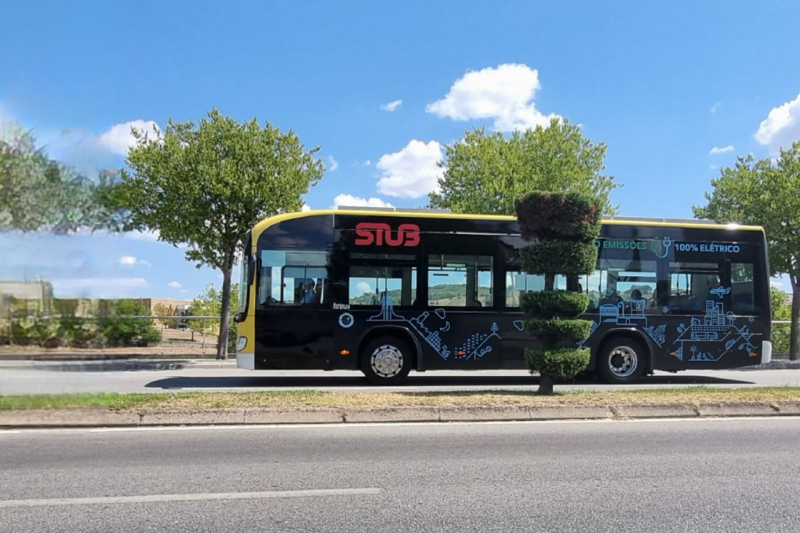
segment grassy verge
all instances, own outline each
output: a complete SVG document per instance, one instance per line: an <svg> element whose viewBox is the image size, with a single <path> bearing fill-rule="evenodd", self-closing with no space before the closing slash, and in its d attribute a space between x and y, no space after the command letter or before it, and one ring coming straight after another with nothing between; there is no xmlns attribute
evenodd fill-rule
<svg viewBox="0 0 800 533"><path fill-rule="evenodd" d="M45 409L96 409L145 411L253 407L278 408L345 408L368 407L431 406L499 406L508 405L531 406L581 405L590 406L609 406L631 404L697 404L705 402L757 402L800 401L800 387L768 387L729 389L701 387L602 392L586 391L565 392L551 396L538 396L529 392L504 391L490 392L429 392L425 393L377 392L352 393L305 391L210 393L93 394L0 396L0 410Z"/></svg>

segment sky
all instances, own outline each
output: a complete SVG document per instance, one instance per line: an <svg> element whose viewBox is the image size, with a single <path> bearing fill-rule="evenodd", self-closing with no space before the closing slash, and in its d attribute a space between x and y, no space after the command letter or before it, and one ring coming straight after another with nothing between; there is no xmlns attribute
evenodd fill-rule
<svg viewBox="0 0 800 533"><path fill-rule="evenodd" d="M34 130L50 155L86 172L123 165L131 129L201 118L213 107L239 120L257 119L297 133L307 147L318 146L327 172L304 199L309 208L354 205L421 207L436 184L443 147L477 126L502 133L546 123L550 116L580 124L587 138L608 144L607 169L624 187L611 193L623 216L689 217L716 175L739 155L771 157L800 136L800 4L796 2L646 2L602 1L502 2L446 1L366 2L225 2L187 1L48 2L33 0L4 6L0 61L0 122L14 121ZM152 234L63 236L0 235L0 279L51 279L58 295L192 298L208 283L222 283L219 272L184 261L185 250L156 240Z"/></svg>

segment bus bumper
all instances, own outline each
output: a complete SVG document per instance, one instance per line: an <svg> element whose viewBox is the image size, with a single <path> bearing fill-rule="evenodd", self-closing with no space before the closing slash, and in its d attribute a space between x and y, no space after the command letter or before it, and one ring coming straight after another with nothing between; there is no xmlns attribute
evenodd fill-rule
<svg viewBox="0 0 800 533"><path fill-rule="evenodd" d="M244 369L255 370L255 360L254 353L237 353L236 357L237 367Z"/></svg>
<svg viewBox="0 0 800 533"><path fill-rule="evenodd" d="M769 341L762 341L761 364L766 364L771 361L772 351L772 343Z"/></svg>

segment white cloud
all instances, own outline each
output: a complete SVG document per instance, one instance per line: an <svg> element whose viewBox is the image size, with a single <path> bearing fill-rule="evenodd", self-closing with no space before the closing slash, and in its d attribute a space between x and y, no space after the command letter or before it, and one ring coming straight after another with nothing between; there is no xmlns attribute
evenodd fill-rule
<svg viewBox="0 0 800 533"><path fill-rule="evenodd" d="M156 230L150 230L140 231L136 231L128 232L123 234L124 237L134 240L147 241L158 241L160 237L160 233Z"/></svg>
<svg viewBox="0 0 800 533"><path fill-rule="evenodd" d="M777 154L780 148L786 149L795 141L800 140L800 92L795 99L772 109L765 120L761 122L760 126L754 136L756 141L763 145L768 146L770 150L773 154Z"/></svg>
<svg viewBox="0 0 800 533"><path fill-rule="evenodd" d="M312 209L309 205L304 203L301 208L301 212L307 212L312 210Z"/></svg>
<svg viewBox="0 0 800 533"><path fill-rule="evenodd" d="M328 171L333 172L337 170L339 166L338 162L335 160L333 156L328 156L329 166Z"/></svg>
<svg viewBox="0 0 800 533"><path fill-rule="evenodd" d="M184 289L180 290L180 293L183 294L188 294L189 292L188 290Z"/></svg>
<svg viewBox="0 0 800 533"><path fill-rule="evenodd" d="M401 106L403 102L402 100L394 100L396 101L389 102L385 104L381 104L380 107L383 111L393 112Z"/></svg>
<svg viewBox="0 0 800 533"><path fill-rule="evenodd" d="M442 146L436 141L425 142L418 140L411 140L406 147L395 153L383 154L376 164L376 168L382 173L377 185L378 193L394 197L418 198L438 189L438 179L442 174L442 170L437 164L442 158Z"/></svg>
<svg viewBox="0 0 800 533"><path fill-rule="evenodd" d="M714 103L709 112L712 114L714 114L721 108L722 104L723 103L718 101Z"/></svg>
<svg viewBox="0 0 800 533"><path fill-rule="evenodd" d="M371 166L372 163L371 160L366 160L365 162L364 160L363 166Z"/></svg>
<svg viewBox="0 0 800 533"><path fill-rule="evenodd" d="M535 92L541 88L538 77L538 71L523 64L503 64L495 68L490 67L477 71L469 71L452 85L448 93L444 98L426 106L426 111L435 115L463 121L474 119L494 119L494 129L501 131L520 130L540 126L547 127L552 118L562 118L555 114L545 115L535 108L534 100Z"/></svg>
<svg viewBox="0 0 800 533"><path fill-rule="evenodd" d="M56 296L73 295L106 296L121 296L130 295L133 290L139 288L149 286L144 278L137 277L135 278L81 278L57 279L51 280Z"/></svg>
<svg viewBox="0 0 800 533"><path fill-rule="evenodd" d="M171 281L173 282L168 283L168 287L175 289L181 289L182 287L182 286L179 282L175 281Z"/></svg>
<svg viewBox="0 0 800 533"><path fill-rule="evenodd" d="M371 287L368 283L364 282L359 282L356 286L356 290L360 292L360 294L362 294L372 292L372 288Z"/></svg>
<svg viewBox="0 0 800 533"><path fill-rule="evenodd" d="M357 197L349 194L339 194L334 199L334 203L333 207L394 207L393 205L376 197L366 198Z"/></svg>
<svg viewBox="0 0 800 533"><path fill-rule="evenodd" d="M153 121L135 120L127 122L113 125L110 129L102 134L98 138L98 144L112 152L126 157L129 148L135 145L136 141L131 132L132 128L146 132L152 137L154 128L160 131L158 124Z"/></svg>
<svg viewBox="0 0 800 533"><path fill-rule="evenodd" d="M721 154L729 152L733 152L734 148L731 144L727 146L723 147L719 147L713 146L709 153L710 154Z"/></svg>
<svg viewBox="0 0 800 533"><path fill-rule="evenodd" d="M136 264L137 262L137 258L133 256L129 255L122 255L119 260L119 264L126 266L131 266Z"/></svg>

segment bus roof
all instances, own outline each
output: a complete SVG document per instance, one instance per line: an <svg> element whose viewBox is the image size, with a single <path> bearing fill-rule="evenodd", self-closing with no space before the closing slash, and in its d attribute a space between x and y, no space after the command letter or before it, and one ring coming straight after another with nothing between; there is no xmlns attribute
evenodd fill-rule
<svg viewBox="0 0 800 533"><path fill-rule="evenodd" d="M395 208L373 208L346 207L342 208L314 210L278 215L260 221L253 229L254 237L260 235L266 228L286 220L311 216L331 215L367 215L418 218L439 218L459 220L493 220L514 221L517 217L505 215L492 215L458 214L443 210ZM764 232L763 228L759 226L732 224L720 224L712 221L699 219L676 219L616 216L601 220L604 225L622 225L633 226L638 225L664 227L691 228L731 229L757 231Z"/></svg>

